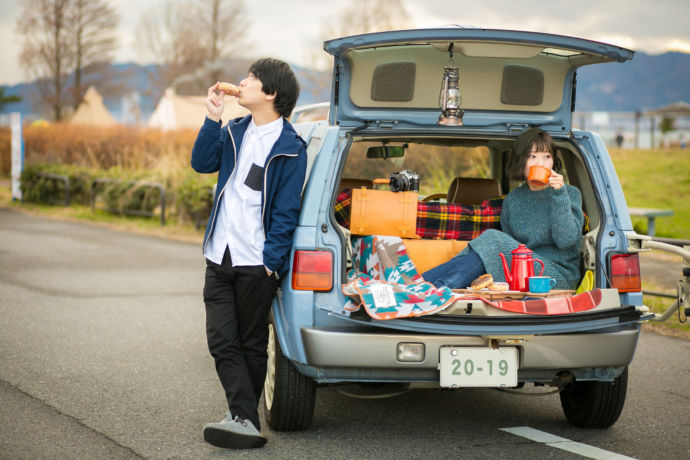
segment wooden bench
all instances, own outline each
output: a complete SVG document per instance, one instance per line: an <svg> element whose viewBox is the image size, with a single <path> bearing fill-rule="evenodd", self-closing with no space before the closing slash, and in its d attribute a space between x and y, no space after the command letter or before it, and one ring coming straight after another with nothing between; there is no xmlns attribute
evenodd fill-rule
<svg viewBox="0 0 690 460"><path fill-rule="evenodd" d="M655 221L656 217L667 216L672 216L674 213L674 211L670 209L639 208L638 208L629 208L629 212L631 216L647 217L648 222L647 233L648 236L655 236Z"/></svg>

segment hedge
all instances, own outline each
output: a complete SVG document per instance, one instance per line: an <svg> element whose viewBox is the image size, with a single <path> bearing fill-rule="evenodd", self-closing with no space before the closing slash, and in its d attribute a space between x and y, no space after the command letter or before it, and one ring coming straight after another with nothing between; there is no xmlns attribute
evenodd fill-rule
<svg viewBox="0 0 690 460"><path fill-rule="evenodd" d="M166 214L177 216L179 221L193 221L197 223L208 215L212 205L212 192L216 177L212 175L200 175L190 170L179 177L167 177L147 171L133 171L115 167L105 170L100 170L77 166L61 164L37 164L25 168L21 176L21 188L24 201L48 203L63 200L65 191L63 182L42 177L42 174L64 175L69 179L70 202L90 206L92 197L92 185L97 195L102 199L109 210L122 213L133 210L145 213L156 210L160 202L160 191L155 187L141 185L148 183L160 183L164 188L166 197ZM94 183L98 179L104 180Z"/></svg>

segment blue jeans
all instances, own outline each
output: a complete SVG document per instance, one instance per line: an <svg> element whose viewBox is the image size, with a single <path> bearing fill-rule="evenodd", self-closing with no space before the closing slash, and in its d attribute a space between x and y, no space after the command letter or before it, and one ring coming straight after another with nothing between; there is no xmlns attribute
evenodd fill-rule
<svg viewBox="0 0 690 460"><path fill-rule="evenodd" d="M468 287L472 281L481 275L486 273L483 263L477 253L468 247L467 253L463 255L457 255L452 259L423 273L422 276L424 280L433 284L437 287L446 286L452 289L460 289Z"/></svg>

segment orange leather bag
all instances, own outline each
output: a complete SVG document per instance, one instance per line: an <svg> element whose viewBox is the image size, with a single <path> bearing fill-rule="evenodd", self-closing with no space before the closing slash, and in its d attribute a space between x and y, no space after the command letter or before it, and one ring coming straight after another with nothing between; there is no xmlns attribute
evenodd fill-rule
<svg viewBox="0 0 690 460"><path fill-rule="evenodd" d="M416 220L418 196L417 192L397 192L361 188L352 190L352 200L350 226L351 233L358 235L374 235L397 236L404 238L418 238L416 234Z"/></svg>

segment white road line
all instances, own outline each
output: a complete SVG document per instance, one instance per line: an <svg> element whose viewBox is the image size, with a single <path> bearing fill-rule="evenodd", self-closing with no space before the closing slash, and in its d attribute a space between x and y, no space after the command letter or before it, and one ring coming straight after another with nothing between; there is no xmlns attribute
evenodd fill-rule
<svg viewBox="0 0 690 460"><path fill-rule="evenodd" d="M633 458L588 445L576 442L545 432L528 427L513 427L509 428L500 428L500 430L538 442L543 443L549 446L568 451L589 458L600 460L614 460L633 459Z"/></svg>

